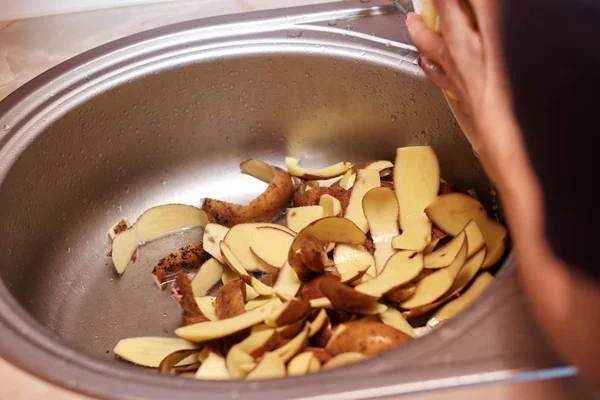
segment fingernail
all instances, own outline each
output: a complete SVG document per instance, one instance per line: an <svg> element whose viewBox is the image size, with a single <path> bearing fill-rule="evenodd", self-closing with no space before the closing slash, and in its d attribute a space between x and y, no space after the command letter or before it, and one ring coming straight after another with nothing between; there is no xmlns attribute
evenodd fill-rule
<svg viewBox="0 0 600 400"><path fill-rule="evenodd" d="M417 62L420 67L422 67L422 57L420 56L417 58Z"/></svg>

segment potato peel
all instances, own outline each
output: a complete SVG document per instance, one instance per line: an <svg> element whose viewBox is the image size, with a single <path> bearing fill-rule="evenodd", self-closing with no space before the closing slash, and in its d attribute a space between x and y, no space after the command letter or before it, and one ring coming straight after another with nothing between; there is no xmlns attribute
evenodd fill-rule
<svg viewBox="0 0 600 400"><path fill-rule="evenodd" d="M150 353L127 345L128 341L148 338L125 339L114 352L131 361L160 368L163 373L201 379L266 379L303 375L356 362L404 344L429 332L436 326L460 312L487 288L493 277L481 270L500 257L506 246L506 229L489 218L478 201L439 178L439 164L429 145L398 149L395 166L388 161L368 161L351 166L341 163L317 171L308 171L300 167L295 159L286 160L292 174L252 158L239 165L242 172L270 184L267 190L253 202L244 206L207 199L201 210L190 206L170 205L149 210L130 228L125 220L111 228L109 235L120 247L116 258L124 264L134 247L135 253L142 237L161 237L170 228L190 225L205 227L203 241L169 255L152 271L159 284L176 274L173 294L183 309L183 324L175 330L176 338L160 338L156 346L146 343ZM288 227L267 222L265 215L288 207L292 194L296 208L288 208ZM434 314L424 327L414 328L405 318ZM281 200L281 193L286 193L288 204L267 204L271 199ZM214 298L207 295L220 279L223 283ZM200 269L191 282L186 272L200 265ZM394 180L380 180L393 169ZM165 221L156 218L163 214Z"/></svg>
<svg viewBox="0 0 600 400"><path fill-rule="evenodd" d="M286 171L274 166L269 166L273 173L272 178L266 190L247 205L236 204L214 199L206 198L203 203L202 208L206 213L211 221L229 227L244 223L253 222L270 222L284 211L290 203L294 189L290 175ZM257 173L260 179L265 178L267 174L261 173ZM255 163L266 164L254 159Z"/></svg>
<svg viewBox="0 0 600 400"><path fill-rule="evenodd" d="M290 175L306 180L324 180L334 178L343 175L351 167L351 163L347 162L342 162L323 168L316 170L307 170L299 166L299 160L291 157L286 157L285 162Z"/></svg>
<svg viewBox="0 0 600 400"><path fill-rule="evenodd" d="M188 228L203 227L208 224L208 219L205 212L192 206L180 204L168 204L151 208L145 211L130 228L116 235L112 243L112 249L111 256L116 272L120 275L124 272L137 249L140 243L152 241L178 230Z"/></svg>

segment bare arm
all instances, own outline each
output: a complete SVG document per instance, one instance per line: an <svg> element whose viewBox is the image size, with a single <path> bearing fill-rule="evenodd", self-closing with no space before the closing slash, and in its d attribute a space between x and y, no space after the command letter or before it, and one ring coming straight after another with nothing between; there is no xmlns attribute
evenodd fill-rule
<svg viewBox="0 0 600 400"><path fill-rule="evenodd" d="M470 0L479 26L473 26L458 4L459 0L436 0L435 4L440 16L442 35L429 31L421 19L412 13L406 20L413 40L422 55L421 66L425 72L440 88L450 90L459 100L455 105L459 113L468 119L473 131L466 132L490 177L497 185L506 214L519 264L520 275L538 321L550 340L566 359L578 367L587 381L596 385L600 384L600 372L595 368L600 358L600 351L595 336L600 327L600 283L583 275L580 270L564 263L549 246L546 234L544 209L545 205L539 179L534 172L521 129L512 110L513 101L502 53L500 28L501 0ZM591 241L592 237L581 239Z"/></svg>

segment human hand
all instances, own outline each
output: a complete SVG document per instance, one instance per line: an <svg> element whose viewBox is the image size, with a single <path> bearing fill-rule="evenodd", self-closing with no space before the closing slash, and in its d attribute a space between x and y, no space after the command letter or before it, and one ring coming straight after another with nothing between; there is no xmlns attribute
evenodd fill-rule
<svg viewBox="0 0 600 400"><path fill-rule="evenodd" d="M407 26L413 42L421 54L419 63L424 72L437 86L454 95L458 100L448 99L469 140L478 153L485 153L485 148L496 147L494 144L499 138L494 138L500 126L499 121L514 129L516 125L512 110L509 86L505 71L501 49L500 14L500 0L471 0L472 10L477 24L476 26L461 4L461 0L434 0L435 6L439 15L441 30L439 34L431 30L418 15L411 13L407 16ZM472 125L474 129L465 129L465 124ZM469 119L463 123L462 119Z"/></svg>

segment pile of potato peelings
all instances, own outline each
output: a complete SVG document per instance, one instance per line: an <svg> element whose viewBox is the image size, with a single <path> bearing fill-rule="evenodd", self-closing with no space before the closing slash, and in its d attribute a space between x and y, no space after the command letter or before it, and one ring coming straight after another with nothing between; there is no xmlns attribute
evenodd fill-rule
<svg viewBox="0 0 600 400"><path fill-rule="evenodd" d="M183 326L175 330L176 337L142 337L122 339L113 350L116 355L135 364L159 369L162 373L206 379L264 379L306 374L353 363L401 345L424 334L461 311L487 288L494 278L485 269L498 264L506 250L507 229L489 217L474 193L463 191L441 180L437 156L429 145L398 148L395 162L373 161L355 164L343 162L318 170L304 170L296 159L286 157L287 171L251 158L240 165L242 172L268 183L267 189L247 206L206 198L201 208L179 204L169 204L147 209L131 227L125 218L110 229L113 264L119 276L137 257L138 245L184 228L204 227L203 241L182 248L162 259L152 272L159 288L174 280L172 290L183 311ZM287 226L271 223L285 212ZM222 282L214 298L207 294ZM412 326L427 317L423 326Z"/></svg>

